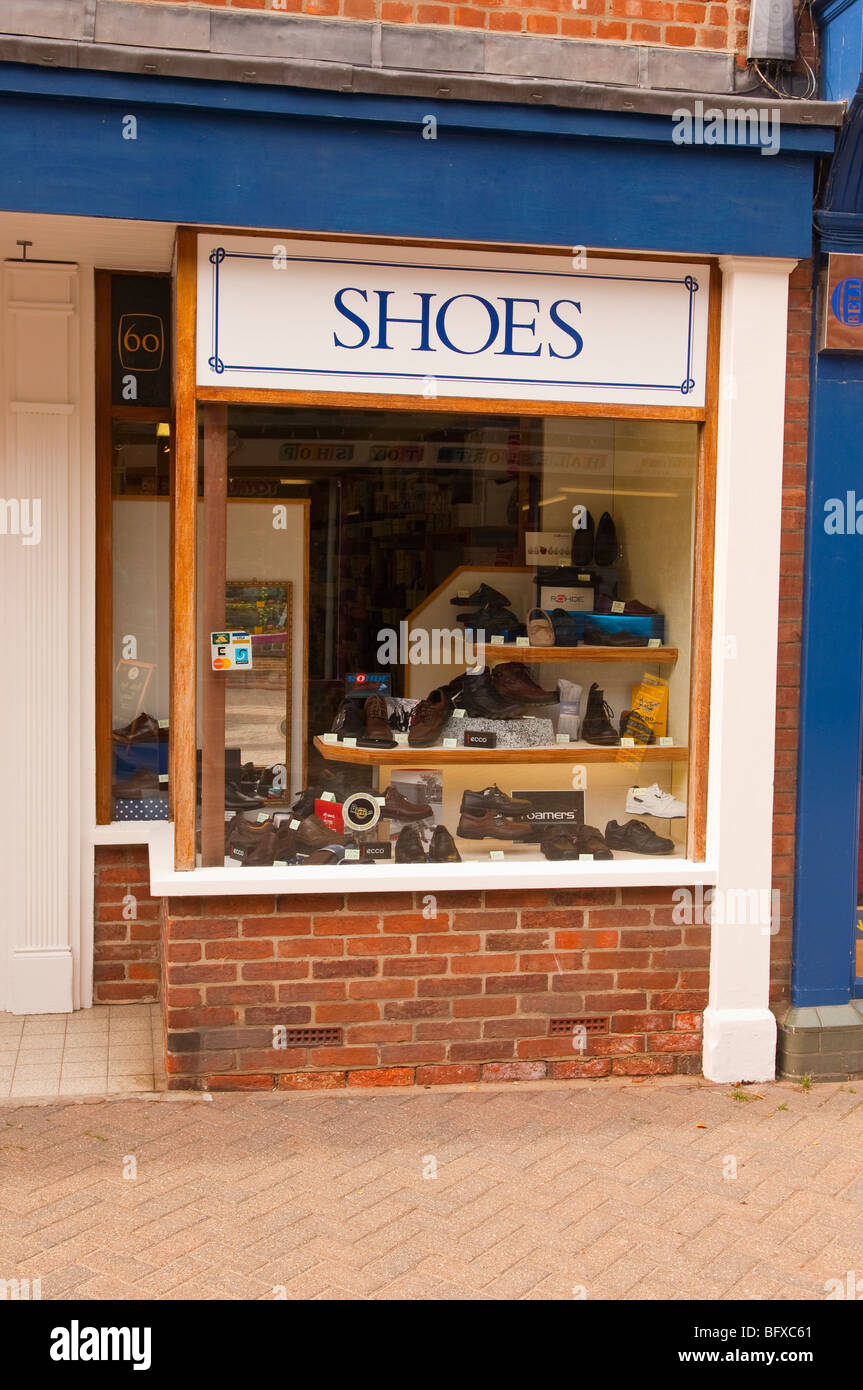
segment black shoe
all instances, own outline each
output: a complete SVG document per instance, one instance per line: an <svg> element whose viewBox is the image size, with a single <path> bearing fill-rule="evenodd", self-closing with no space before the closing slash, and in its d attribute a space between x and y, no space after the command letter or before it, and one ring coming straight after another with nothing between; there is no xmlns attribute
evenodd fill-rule
<svg viewBox="0 0 863 1390"><path fill-rule="evenodd" d="M674 842L669 838L659 836L642 821L631 820L621 827L615 820L607 824L604 837L607 844L613 848L638 854L668 854L674 851Z"/></svg>
<svg viewBox="0 0 863 1390"><path fill-rule="evenodd" d="M589 567L594 560L595 538L594 522L592 516L588 510L585 517L586 527L574 527L573 532L571 555L571 562L574 567L583 569Z"/></svg>
<svg viewBox="0 0 863 1390"><path fill-rule="evenodd" d="M594 546L594 563L600 567L607 567L614 564L618 556L619 549L614 521L608 512L603 512L597 527Z"/></svg>
<svg viewBox="0 0 863 1390"><path fill-rule="evenodd" d="M337 734L340 741L347 737L361 737L365 730L365 722L362 711L362 701L346 697L340 704L332 725L332 732Z"/></svg>
<svg viewBox="0 0 863 1390"><path fill-rule="evenodd" d="M547 829L541 837L541 847L544 857L549 860L577 860L580 852L578 846L576 832L556 827Z"/></svg>
<svg viewBox="0 0 863 1390"><path fill-rule="evenodd" d="M490 812L499 812L506 815L519 817L527 815L534 807L530 800L511 797L499 789L496 784L479 791L466 790L463 794L459 811L475 816Z"/></svg>
<svg viewBox="0 0 863 1390"><path fill-rule="evenodd" d="M452 836L445 826L439 825L433 830L428 858L429 862L438 863L461 862L461 857L456 847Z"/></svg>
<svg viewBox="0 0 863 1390"><path fill-rule="evenodd" d="M496 609L507 609L510 603L509 598L483 582L476 590L465 598L459 597L451 599L451 605L456 606L462 606L471 605L479 608Z"/></svg>
<svg viewBox="0 0 863 1390"><path fill-rule="evenodd" d="M319 791L314 788L307 788L302 790L297 799L290 808L290 815L292 819L301 820L315 813L315 804L320 795Z"/></svg>
<svg viewBox="0 0 863 1390"><path fill-rule="evenodd" d="M605 700L603 692L595 682L590 688L585 715L582 725L581 736L586 743L602 746L619 746L619 736L611 724L613 712Z"/></svg>
<svg viewBox="0 0 863 1390"><path fill-rule="evenodd" d="M620 628L610 629L598 627L586 621L583 636L585 645L589 645L613 647L643 647L647 645L646 637Z"/></svg>
<svg viewBox="0 0 863 1390"><path fill-rule="evenodd" d="M427 862L427 857L419 833L414 825L407 825L402 828L398 836L395 847L395 863L414 863Z"/></svg>
<svg viewBox="0 0 863 1390"><path fill-rule="evenodd" d="M486 668L480 675L464 675L458 701L471 717L495 719L517 718L522 714L523 703L501 695L495 686L490 672Z"/></svg>

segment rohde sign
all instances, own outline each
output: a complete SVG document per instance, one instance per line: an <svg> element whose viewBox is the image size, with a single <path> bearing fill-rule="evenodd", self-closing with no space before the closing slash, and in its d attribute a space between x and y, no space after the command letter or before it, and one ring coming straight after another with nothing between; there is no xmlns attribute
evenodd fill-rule
<svg viewBox="0 0 863 1390"><path fill-rule="evenodd" d="M302 241L277 242L263 237L214 237L211 233L198 238L197 380L199 385L400 395L703 406L709 267L679 263L588 260L585 270L574 270L568 256L514 255Z"/></svg>

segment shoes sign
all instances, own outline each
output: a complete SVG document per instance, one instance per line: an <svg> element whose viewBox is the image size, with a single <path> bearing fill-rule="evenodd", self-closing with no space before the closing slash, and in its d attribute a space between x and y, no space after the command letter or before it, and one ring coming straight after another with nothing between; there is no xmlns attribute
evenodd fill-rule
<svg viewBox="0 0 863 1390"><path fill-rule="evenodd" d="M211 651L211 667L213 671L248 670L253 667L251 638L250 633L243 631L222 631L210 633Z"/></svg>
<svg viewBox="0 0 863 1390"><path fill-rule="evenodd" d="M654 405L704 405L709 267L703 264L608 260L590 256L577 271L568 252L559 256L314 241L205 233L198 237L197 383L202 386L366 394Z"/></svg>

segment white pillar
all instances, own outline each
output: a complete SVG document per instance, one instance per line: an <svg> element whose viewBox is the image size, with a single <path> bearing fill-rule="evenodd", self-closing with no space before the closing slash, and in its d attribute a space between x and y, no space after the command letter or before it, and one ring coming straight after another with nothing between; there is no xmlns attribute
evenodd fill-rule
<svg viewBox="0 0 863 1390"><path fill-rule="evenodd" d="M776 1024L768 1005L771 936L766 919L772 879L772 823L788 286L794 261L728 257L722 259L722 314L718 432L716 542L709 792L708 845L719 870L711 940L710 995L704 1018L703 1074L713 1082L762 1081L774 1076Z"/></svg>
<svg viewBox="0 0 863 1390"><path fill-rule="evenodd" d="M90 890L81 879L82 749L94 741L81 679L93 654L89 632L82 633L82 612L87 605L81 582L82 548L80 314L79 268L75 265L7 264L0 267L0 312L2 316L0 493L5 505L0 527L0 592L4 593L0 723L4 748L4 788L0 803L0 840L3 870L0 909L0 950L8 962L0 1007L19 1013L67 1011L81 1004L80 957L82 910Z"/></svg>

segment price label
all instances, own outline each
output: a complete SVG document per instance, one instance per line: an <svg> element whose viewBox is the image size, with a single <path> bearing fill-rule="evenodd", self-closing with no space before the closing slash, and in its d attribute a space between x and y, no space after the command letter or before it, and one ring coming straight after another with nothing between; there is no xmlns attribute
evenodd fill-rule
<svg viewBox="0 0 863 1390"><path fill-rule="evenodd" d="M232 811L224 811L224 819L226 823L233 820L236 813Z"/></svg>
<svg viewBox="0 0 863 1390"><path fill-rule="evenodd" d="M570 741L570 735L567 733L557 733L555 740L557 744L568 744Z"/></svg>
<svg viewBox="0 0 863 1390"><path fill-rule="evenodd" d="M625 602L621 601L612 601L611 608L612 614L621 615L625 612Z"/></svg>
<svg viewBox="0 0 863 1390"><path fill-rule="evenodd" d="M649 648L660 648L662 644L661 639L654 637L649 639L647 644Z"/></svg>
<svg viewBox="0 0 863 1390"><path fill-rule="evenodd" d="M160 784L166 784L169 779L169 773L160 773L158 779Z"/></svg>
<svg viewBox="0 0 863 1390"><path fill-rule="evenodd" d="M489 858L492 860L503 860L505 856L504 855L504 851L500 850L489 851Z"/></svg>
<svg viewBox="0 0 863 1390"><path fill-rule="evenodd" d="M452 716L455 718L464 718L466 715L466 710L463 708L455 708L452 712Z"/></svg>
<svg viewBox="0 0 863 1390"><path fill-rule="evenodd" d="M256 823L260 824L265 823L269 820L269 816L266 812L260 811L262 812L258 812L256 819Z"/></svg>
<svg viewBox="0 0 863 1390"><path fill-rule="evenodd" d="M338 743L338 739L335 733L330 732L323 734L322 739L323 743L327 745L333 745Z"/></svg>
<svg viewBox="0 0 863 1390"><path fill-rule="evenodd" d="M668 736L664 736L659 738L659 742L660 746L669 747L674 747L674 741L672 737Z"/></svg>
<svg viewBox="0 0 863 1390"><path fill-rule="evenodd" d="M326 791L321 793L320 800L324 801L333 802L336 800L335 794L332 792Z"/></svg>
<svg viewBox="0 0 863 1390"><path fill-rule="evenodd" d="M457 590L456 597L461 600L465 600L468 599L470 595L470 591L465 589Z"/></svg>
<svg viewBox="0 0 863 1390"><path fill-rule="evenodd" d="M591 578L590 573L580 573L576 576L579 582L589 582Z"/></svg>
<svg viewBox="0 0 863 1390"><path fill-rule="evenodd" d="M298 829L300 825L300 821L296 818L292 818L289 822L289 829L294 830Z"/></svg>
<svg viewBox="0 0 863 1390"><path fill-rule="evenodd" d="M374 798L377 804L381 806L385 805L385 797L378 796Z"/></svg>
<svg viewBox="0 0 863 1390"><path fill-rule="evenodd" d="M625 736L620 738L620 743L622 747L635 747L635 738L630 736Z"/></svg>
<svg viewBox="0 0 863 1390"><path fill-rule="evenodd" d="M359 860L360 856L360 851L358 846L348 846L345 851L345 860Z"/></svg>
<svg viewBox="0 0 863 1390"><path fill-rule="evenodd" d="M357 738L354 736L349 736L342 739L343 746L348 747L357 747Z"/></svg>
<svg viewBox="0 0 863 1390"><path fill-rule="evenodd" d="M407 746L409 742L409 737L407 733L397 733L394 735L397 746Z"/></svg>
<svg viewBox="0 0 863 1390"><path fill-rule="evenodd" d="M443 748L457 748L458 744L456 738L443 738Z"/></svg>
<svg viewBox="0 0 863 1390"><path fill-rule="evenodd" d="M578 857L580 861L588 861L592 862L594 859L594 855L591 853L579 853Z"/></svg>
<svg viewBox="0 0 863 1390"><path fill-rule="evenodd" d="M516 647L530 647L530 642L528 637L520 636L516 638Z"/></svg>
<svg viewBox="0 0 863 1390"><path fill-rule="evenodd" d="M165 729L169 728L169 719L158 719L158 727L161 729Z"/></svg>
<svg viewBox="0 0 863 1390"><path fill-rule="evenodd" d="M490 640L490 644L494 646L502 646L505 644L505 640L503 636L499 635L493 635Z"/></svg>
<svg viewBox="0 0 863 1390"><path fill-rule="evenodd" d="M283 860L273 860L273 867L289 867L287 861Z"/></svg>

